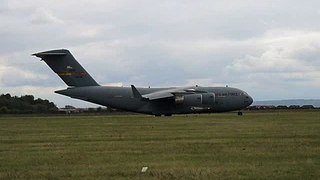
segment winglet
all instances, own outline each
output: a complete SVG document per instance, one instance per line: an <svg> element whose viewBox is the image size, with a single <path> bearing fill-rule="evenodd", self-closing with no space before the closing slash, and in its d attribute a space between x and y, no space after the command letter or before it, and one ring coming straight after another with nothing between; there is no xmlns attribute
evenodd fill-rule
<svg viewBox="0 0 320 180"><path fill-rule="evenodd" d="M139 92L134 85L131 85L132 90L133 94L133 97L136 98L142 98L142 96Z"/></svg>

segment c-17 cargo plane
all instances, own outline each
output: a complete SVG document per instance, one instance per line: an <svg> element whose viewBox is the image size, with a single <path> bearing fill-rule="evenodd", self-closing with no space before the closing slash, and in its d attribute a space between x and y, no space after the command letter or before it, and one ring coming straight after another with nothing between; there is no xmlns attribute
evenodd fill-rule
<svg viewBox="0 0 320 180"><path fill-rule="evenodd" d="M78 63L69 50L63 49L35 53L33 55L40 58L68 85L67 89L55 91L55 93L61 94L73 98L78 99L113 108L134 112L148 114L158 116L164 115L169 117L173 114L207 113L235 111L239 111L239 116L243 114L240 111L252 104L253 100L245 91L236 88L226 87L202 87L198 86L182 87L156 88L137 88L133 85L129 87L100 86L80 64Z"/></svg>

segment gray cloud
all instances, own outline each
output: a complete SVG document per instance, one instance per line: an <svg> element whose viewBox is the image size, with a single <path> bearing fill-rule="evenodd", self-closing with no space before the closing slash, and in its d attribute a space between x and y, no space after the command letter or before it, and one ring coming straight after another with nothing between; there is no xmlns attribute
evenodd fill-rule
<svg viewBox="0 0 320 180"><path fill-rule="evenodd" d="M31 23L38 25L45 24L58 23L62 25L63 21L59 19L50 12L43 8L38 8L31 16Z"/></svg>
<svg viewBox="0 0 320 180"><path fill-rule="evenodd" d="M200 84L204 86L215 85L230 85L245 89L257 99L306 98L320 98L318 91L320 82L319 48L320 36L319 32L320 1L270 1L258 2L253 0L237 1L196 1L186 0L171 1L167 0L157 2L144 0L134 1L125 0L115 1L94 0L89 2L84 0L71 1L9 0L0 2L0 81L3 91L11 91L15 93L30 93L41 96L51 98L60 105L71 103L79 105L79 102L53 94L53 90L63 88L63 83L45 64L29 54L44 50L67 47L96 80L103 84L114 84L129 85L133 83L139 86L171 86Z"/></svg>

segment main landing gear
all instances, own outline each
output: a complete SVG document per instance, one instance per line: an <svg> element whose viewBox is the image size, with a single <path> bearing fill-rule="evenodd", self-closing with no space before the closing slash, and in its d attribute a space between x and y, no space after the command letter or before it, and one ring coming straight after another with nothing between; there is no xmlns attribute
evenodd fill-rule
<svg viewBox="0 0 320 180"><path fill-rule="evenodd" d="M240 111L236 114L238 114L238 116L242 116L243 114L244 113Z"/></svg>
<svg viewBox="0 0 320 180"><path fill-rule="evenodd" d="M155 114L155 117L161 117L161 114ZM172 116L172 114L164 114L164 116L169 117L167 116Z"/></svg>

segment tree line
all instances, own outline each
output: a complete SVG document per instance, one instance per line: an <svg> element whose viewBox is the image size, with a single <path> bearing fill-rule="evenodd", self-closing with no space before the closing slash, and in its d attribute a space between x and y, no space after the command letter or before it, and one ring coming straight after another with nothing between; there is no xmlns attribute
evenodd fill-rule
<svg viewBox="0 0 320 180"><path fill-rule="evenodd" d="M12 96L9 94L3 94L1 95L0 96L0 114L29 114L38 113L42 114L47 113L54 113L58 112L58 109L54 103L40 98L35 99L33 95L26 95L18 97L16 96Z"/></svg>

